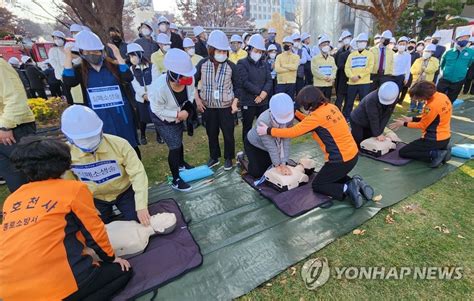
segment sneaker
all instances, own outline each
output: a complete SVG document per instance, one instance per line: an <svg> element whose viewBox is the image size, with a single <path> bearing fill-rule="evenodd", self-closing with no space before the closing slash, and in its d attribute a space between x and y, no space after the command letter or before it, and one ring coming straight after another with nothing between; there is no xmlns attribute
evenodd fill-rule
<svg viewBox="0 0 474 301"><path fill-rule="evenodd" d="M242 164L243 159L244 161L245 155L243 151L241 151L237 153L236 158L236 163L239 167L240 164L241 166Z"/></svg>
<svg viewBox="0 0 474 301"><path fill-rule="evenodd" d="M360 191L364 197L368 200L372 200L374 196L374 190L371 186L366 183L360 175L356 175L352 178L357 180L360 190Z"/></svg>
<svg viewBox="0 0 474 301"><path fill-rule="evenodd" d="M209 159L209 162L208 160L207 166L211 168L219 164L220 163L218 159L211 159L213 158Z"/></svg>
<svg viewBox="0 0 474 301"><path fill-rule="evenodd" d="M162 137L161 136L157 136L157 142L160 144L164 144L165 143Z"/></svg>
<svg viewBox="0 0 474 301"><path fill-rule="evenodd" d="M191 165L186 162L185 161L183 165L179 167L179 171L182 171L192 169L195 167Z"/></svg>
<svg viewBox="0 0 474 301"><path fill-rule="evenodd" d="M446 150L437 150L433 152L432 160L429 166L431 168L436 168L440 166L448 155L449 152Z"/></svg>
<svg viewBox="0 0 474 301"><path fill-rule="evenodd" d="M227 171L232 169L233 168L233 164L232 159L225 159L224 166L224 170Z"/></svg>
<svg viewBox="0 0 474 301"><path fill-rule="evenodd" d="M360 190L357 179L352 179L351 181L347 183L347 189L346 194L348 195L356 209L362 207L363 203L364 203L363 198L360 192Z"/></svg>
<svg viewBox="0 0 474 301"><path fill-rule="evenodd" d="M6 184L6 183L5 179L4 179L0 177L0 185L2 185Z"/></svg>
<svg viewBox="0 0 474 301"><path fill-rule="evenodd" d="M174 180L173 179L171 187L176 190L184 192L189 191L190 191L192 187L181 179L182 178L178 178Z"/></svg>
<svg viewBox="0 0 474 301"><path fill-rule="evenodd" d="M146 136L142 136L140 140L140 144L143 145L147 145L148 143Z"/></svg>

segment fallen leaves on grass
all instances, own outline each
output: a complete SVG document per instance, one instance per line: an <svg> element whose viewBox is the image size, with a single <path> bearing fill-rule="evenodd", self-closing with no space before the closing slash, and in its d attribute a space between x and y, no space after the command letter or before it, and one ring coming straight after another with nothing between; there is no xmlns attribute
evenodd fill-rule
<svg viewBox="0 0 474 301"><path fill-rule="evenodd" d="M395 221L391 215L390 214L386 215L385 220L385 221L387 224L391 224L395 223Z"/></svg>
<svg viewBox="0 0 474 301"><path fill-rule="evenodd" d="M396 210L392 208L391 209L390 207L389 212L391 215L399 214L399 211Z"/></svg>
<svg viewBox="0 0 474 301"><path fill-rule="evenodd" d="M383 168L384 171L391 171L392 169L385 167L387 168Z"/></svg>
<svg viewBox="0 0 474 301"><path fill-rule="evenodd" d="M465 239L465 237L459 234L456 236L461 239Z"/></svg>
<svg viewBox="0 0 474 301"><path fill-rule="evenodd" d="M272 283L268 283L267 282L266 287L271 287L272 285Z"/></svg>
<svg viewBox="0 0 474 301"><path fill-rule="evenodd" d="M355 235L364 235L366 231L367 230L358 229L356 229L351 232Z"/></svg>
<svg viewBox="0 0 474 301"><path fill-rule="evenodd" d="M296 275L297 271L297 269L298 268L294 267L289 268L291 269L291 271L290 275L292 276Z"/></svg>
<svg viewBox="0 0 474 301"><path fill-rule="evenodd" d="M438 230L438 231L443 233L445 234L449 234L450 232L446 225L444 224L440 225L442 226L435 226L434 229Z"/></svg>
<svg viewBox="0 0 474 301"><path fill-rule="evenodd" d="M408 204L410 205L403 206L404 213L405 212L412 212L418 210L420 208L419 205L415 204Z"/></svg>
<svg viewBox="0 0 474 301"><path fill-rule="evenodd" d="M382 196L381 194L374 196L372 200L375 202L377 202L381 201L383 197Z"/></svg>

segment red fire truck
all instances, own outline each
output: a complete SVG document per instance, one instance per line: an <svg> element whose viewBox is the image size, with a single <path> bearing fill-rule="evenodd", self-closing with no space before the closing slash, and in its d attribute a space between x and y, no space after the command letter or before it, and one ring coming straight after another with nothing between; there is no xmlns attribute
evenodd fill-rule
<svg viewBox="0 0 474 301"><path fill-rule="evenodd" d="M49 49L55 45L50 42L42 42L26 43L18 41L12 39L10 40L0 40L0 55L3 59L7 60L13 57L20 59L22 55L27 55L33 58L34 61L40 63L48 59L48 55Z"/></svg>

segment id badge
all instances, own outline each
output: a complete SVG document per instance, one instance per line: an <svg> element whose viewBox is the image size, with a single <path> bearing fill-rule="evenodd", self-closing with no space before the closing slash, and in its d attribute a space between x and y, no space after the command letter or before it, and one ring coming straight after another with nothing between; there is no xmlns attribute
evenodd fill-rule
<svg viewBox="0 0 474 301"><path fill-rule="evenodd" d="M220 96L219 91L220 90L216 90L213 92L213 96L215 100L219 100L219 94Z"/></svg>

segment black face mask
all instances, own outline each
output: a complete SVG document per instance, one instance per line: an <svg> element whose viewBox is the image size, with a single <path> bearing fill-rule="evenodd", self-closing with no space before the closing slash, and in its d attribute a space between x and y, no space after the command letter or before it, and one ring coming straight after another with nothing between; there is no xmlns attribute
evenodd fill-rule
<svg viewBox="0 0 474 301"><path fill-rule="evenodd" d="M112 36L111 39L113 43L118 44L122 42L122 40L120 36Z"/></svg>
<svg viewBox="0 0 474 301"><path fill-rule="evenodd" d="M390 40L389 39L385 39L383 43L384 46L388 46L390 44Z"/></svg>
<svg viewBox="0 0 474 301"><path fill-rule="evenodd" d="M416 48L413 46L409 46L406 48L410 51L412 51Z"/></svg>
<svg viewBox="0 0 474 301"><path fill-rule="evenodd" d="M432 44L437 45L439 42L440 41L436 39L432 39Z"/></svg>
<svg viewBox="0 0 474 301"><path fill-rule="evenodd" d="M290 50L290 46L288 45L284 45L283 47L284 51L286 51Z"/></svg>
<svg viewBox="0 0 474 301"><path fill-rule="evenodd" d="M83 54L80 56L90 64L95 65L101 65L104 59L103 55L90 54L86 55Z"/></svg>

